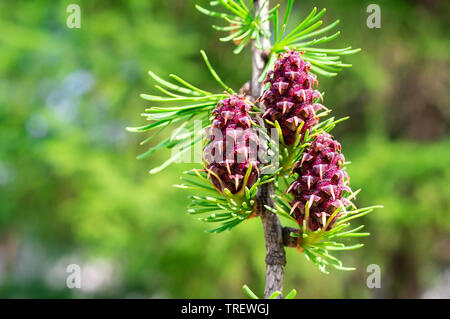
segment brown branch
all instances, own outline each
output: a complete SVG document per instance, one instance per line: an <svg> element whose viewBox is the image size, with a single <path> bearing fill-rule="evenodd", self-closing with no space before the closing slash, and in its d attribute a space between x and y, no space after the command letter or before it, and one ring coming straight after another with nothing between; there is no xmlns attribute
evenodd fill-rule
<svg viewBox="0 0 450 319"><path fill-rule="evenodd" d="M299 243L300 238L291 236L290 234L292 233L296 233L299 234L299 229L290 227L283 227L282 230L282 237L284 246L288 247L297 248Z"/></svg>
<svg viewBox="0 0 450 319"><path fill-rule="evenodd" d="M283 231L278 216L264 208L265 205L272 207L274 206L273 200L271 196L273 193L273 184L269 183L261 186L255 199L254 214L260 216L263 224L265 240L266 254L265 262L266 264L266 281L264 295L267 298L276 291L283 292L283 284L284 268L286 264L286 256L284 248ZM263 49L258 49L254 40L252 44L252 78L250 86L251 97L256 100L262 94L262 85L258 80L267 62L267 53L263 48L269 48L271 43L266 39L262 39L262 43ZM269 1L261 0L253 0L256 12L264 5L261 11L261 20L264 20L268 11ZM269 31L269 22L267 21L261 26ZM261 125L264 122L260 121Z"/></svg>

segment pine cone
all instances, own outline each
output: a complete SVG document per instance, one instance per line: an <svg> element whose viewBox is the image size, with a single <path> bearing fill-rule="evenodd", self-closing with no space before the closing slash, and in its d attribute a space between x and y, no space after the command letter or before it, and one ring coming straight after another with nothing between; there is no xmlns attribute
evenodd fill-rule
<svg viewBox="0 0 450 319"><path fill-rule="evenodd" d="M244 186L251 187L256 181L259 175L257 155L259 143L258 137L256 133L251 127L251 119L248 112L251 108L251 104L247 103L244 96L234 94L223 100L219 101L216 108L212 113L213 117L211 126L207 128L207 132L210 142L205 148L203 153L207 168L208 173L213 183L218 190L223 191L225 187L233 194L240 192ZM245 175L251 163L252 167L248 179L244 180Z"/></svg>
<svg viewBox="0 0 450 319"><path fill-rule="evenodd" d="M292 145L296 140L299 133L303 134L319 122L315 112L325 107L320 104L313 102L318 98L322 98L320 92L311 88L318 83L315 75L308 73L311 65L300 58L300 52L293 50L287 50L287 52L279 55L277 60L274 65L274 70L269 72L264 83L270 82L270 88L263 93L260 99L267 108L262 117L272 122L279 121L282 132L285 145ZM302 122L304 122L301 132L296 132Z"/></svg>
<svg viewBox="0 0 450 319"><path fill-rule="evenodd" d="M329 218L338 207L345 207L352 204L347 198L343 198L343 191L352 192L348 185L349 179L347 172L343 169L344 161L344 156L341 152L341 147L340 143L332 139L331 135L324 133L317 136L316 140L312 142L310 148L304 154L301 161L296 163L293 170L294 173L298 173L298 178L290 186L287 192L293 194L295 198L291 204L295 217L301 226L305 217L305 204L310 200L309 221L308 228L312 230L316 230L325 226ZM342 210L330 222L327 229L330 229L342 213Z"/></svg>

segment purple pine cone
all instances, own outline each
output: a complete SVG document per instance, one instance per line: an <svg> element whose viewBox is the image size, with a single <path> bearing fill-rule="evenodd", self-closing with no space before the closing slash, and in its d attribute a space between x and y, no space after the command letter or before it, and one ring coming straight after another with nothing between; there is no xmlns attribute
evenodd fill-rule
<svg viewBox="0 0 450 319"><path fill-rule="evenodd" d="M324 108L323 105L314 102L318 98L322 98L320 92L311 88L318 83L315 74L309 74L310 63L302 60L300 56L301 52L293 50L287 50L287 52L279 55L277 60L274 65L274 70L269 72L264 83L270 82L270 88L263 93L260 99L267 108L262 117L272 122L279 121L282 132L285 145L292 145L296 140L299 133L303 134L309 129L318 123L317 111ZM296 132L303 121L304 123L301 132Z"/></svg>
<svg viewBox="0 0 450 319"><path fill-rule="evenodd" d="M207 128L207 132L210 142L204 149L204 159L206 163L208 173L213 183L218 190L222 191L225 187L233 194L243 191L243 186L251 187L256 181L259 175L257 155L259 143L258 136L252 128L251 119L248 112L251 108L251 104L247 103L244 96L234 94L223 100L219 101L216 108L212 113L213 117L211 126ZM252 165L248 178L244 179L250 164Z"/></svg>
<svg viewBox="0 0 450 319"><path fill-rule="evenodd" d="M344 161L340 143L332 139L331 135L324 133L317 136L317 140L313 141L308 151L304 153L301 161L296 163L293 170L294 173L298 173L298 178L290 186L287 192L293 194L295 198L291 204L295 217L301 226L305 217L305 204L310 200L309 221L308 228L312 230L323 228L328 222L327 230L330 229L342 213L341 210L328 224L329 216L339 207L345 207L352 204L348 199L342 197L343 191L352 192L348 185L349 179L347 172L343 169Z"/></svg>

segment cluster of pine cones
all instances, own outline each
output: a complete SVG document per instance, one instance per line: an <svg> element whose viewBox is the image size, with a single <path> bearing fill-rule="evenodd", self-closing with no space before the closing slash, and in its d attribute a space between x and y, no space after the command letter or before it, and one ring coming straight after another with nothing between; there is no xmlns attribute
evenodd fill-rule
<svg viewBox="0 0 450 319"><path fill-rule="evenodd" d="M257 148L261 142L253 129L253 122L249 113L251 106L244 96L234 94L219 102L213 113L212 123L208 130L209 143L204 150L204 157L206 168L215 187L221 192L226 188L233 194L241 192L245 186L250 187L256 182L260 173L258 167L260 163L257 158ZM306 218L306 212L309 211L308 228L314 230L325 227L331 228L340 214L335 214L332 221L329 217L340 207L345 207L351 204L349 200L343 197L344 192L350 192L348 175L344 169L344 157L341 151L341 145L327 133L319 134L305 152L301 160L295 164L291 173L298 173L298 178L290 186L287 192L293 194L294 199L291 203L293 214L301 226ZM310 130L320 122L316 112L325 108L317 100L322 98L320 92L314 89L318 82L314 74L309 73L311 65L303 60L300 52L292 50L280 55L274 65L274 70L269 72L264 83L271 83L258 100L266 107L262 117L269 127L274 127L278 121L285 146L293 145L300 133L302 140L306 131ZM221 134L213 134L214 130ZM247 174L249 178L243 178Z"/></svg>

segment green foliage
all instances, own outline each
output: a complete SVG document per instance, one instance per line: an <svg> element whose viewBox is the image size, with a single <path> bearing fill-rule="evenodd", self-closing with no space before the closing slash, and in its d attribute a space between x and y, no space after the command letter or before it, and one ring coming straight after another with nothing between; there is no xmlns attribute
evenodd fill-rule
<svg viewBox="0 0 450 319"><path fill-rule="evenodd" d="M234 0L219 0L210 2L210 6L221 6L229 12L227 13L223 13L206 9L196 4L195 7L202 13L206 15L223 19L229 24L225 26L221 26L213 25L213 28L219 31L229 32L231 35L219 39L223 42L234 41L237 45L233 52L238 55L248 43L252 39L256 40L257 45L262 49L261 36L266 38L270 37L270 33L269 33L261 27L261 24L270 19L275 11L277 10L278 6L270 10L267 17L265 19L261 19L261 13L264 6L263 6L256 12L252 1L250 1L251 9L246 5L244 0L232 1Z"/></svg>
<svg viewBox="0 0 450 319"><path fill-rule="evenodd" d="M163 148L171 149L177 146L178 152L161 165L152 169L149 173L157 173L190 151L192 146L201 140L201 136L195 136L195 125L194 120L199 118L201 127L196 129L203 129L207 126L211 110L215 108L219 100L225 98L227 94L215 94L198 88L179 77L170 73L170 77L181 84L182 86L166 81L159 77L150 70L149 74L159 85L154 86L167 96L158 96L145 94L141 94L141 98L152 102L173 103L174 106L156 107L152 106L141 115L153 123L139 127L128 127L127 130L131 132L143 132L155 129L159 130L155 133L140 143L142 145L148 142L172 124L181 122L182 124L176 127L172 135L161 142L144 153L138 156L138 160L144 158ZM230 94L234 93L220 78L212 67L203 49L201 53L207 67L216 82L224 88Z"/></svg>
<svg viewBox="0 0 450 319"><path fill-rule="evenodd" d="M251 299L261 299L246 285L245 284L242 288L246 295ZM297 293L298 292L294 289L292 289L285 297L284 299L294 299ZM281 291L277 291L273 293L268 299L275 299L279 296L281 295Z"/></svg>
<svg viewBox="0 0 450 319"><path fill-rule="evenodd" d="M290 32L286 31L287 25L294 1L295 0L288 0L288 2L284 17L280 26L278 19L278 11L273 15L274 33L274 43L272 47L272 54L269 60L269 64L273 63L278 52L283 52L285 48L301 50L305 52L301 58L311 63L311 70L316 73L327 77L336 76L338 71L343 67L350 67L352 64L345 64L340 61L341 56L357 53L361 49L352 49L352 47L348 47L340 49L328 49L315 46L329 42L335 39L340 35L339 31L330 36L323 35L339 24L339 19L328 26L318 29L324 22L319 19L326 13L326 8L317 13L317 9L315 6L310 14Z"/></svg>
<svg viewBox="0 0 450 319"><path fill-rule="evenodd" d="M242 288L245 293L246 293L249 298L254 299L259 299L255 293L246 285L245 284Z"/></svg>
<svg viewBox="0 0 450 319"><path fill-rule="evenodd" d="M318 46L334 40L340 35L339 30L331 35L325 35L339 24L339 19L329 25L319 29L323 23L321 19L327 10L325 8L318 12L316 6L305 19L289 32L287 30L287 25L293 8L294 0L288 0L283 19L279 21L279 3L269 10L265 19L261 21L261 11L265 4L256 12L251 12L243 1L221 0L219 1L210 1L212 6L222 5L229 13L224 13L208 10L196 4L197 9L204 14L214 17L224 19L230 25L221 27L213 25L215 29L232 33L228 36L220 38L221 41L234 41L237 45L234 53L238 54L251 39L256 39L257 46L263 49L261 42L261 36L272 42L270 49L271 53L266 67L258 80L263 80L276 59L277 54L286 50L286 48L299 50L305 52L302 58L312 63L311 69L316 73L328 77L336 76L341 69L352 65L341 62L341 56L351 55L361 50L350 47L335 49L319 47ZM273 34L264 30L260 25L270 19L273 23Z"/></svg>
<svg viewBox="0 0 450 319"><path fill-rule="evenodd" d="M258 187L266 183L274 181L274 177L268 174L262 175L249 189L246 185L240 192L233 194L225 187L222 192L216 189L208 177L212 172L205 170L198 170L194 169L185 173L190 178L182 176L183 184L174 186L182 188L203 192L207 192L209 196L200 196L194 195L190 196L191 202L187 213L194 215L201 214L211 214L207 217L198 219L208 223L223 223L220 227L208 230L208 232L219 233L226 230L230 230L251 216L254 204L254 199L257 193ZM251 163L244 178L243 186L247 184L247 180L252 168Z"/></svg>

